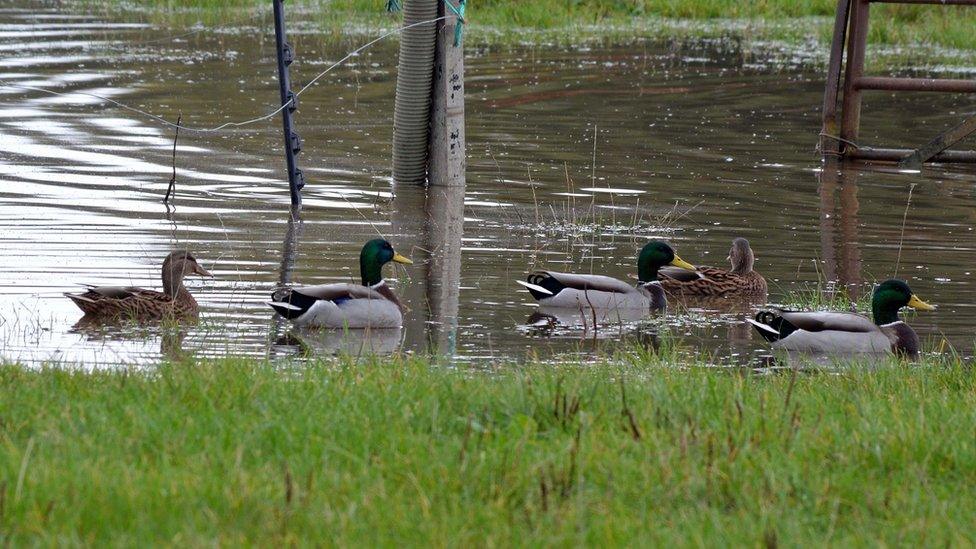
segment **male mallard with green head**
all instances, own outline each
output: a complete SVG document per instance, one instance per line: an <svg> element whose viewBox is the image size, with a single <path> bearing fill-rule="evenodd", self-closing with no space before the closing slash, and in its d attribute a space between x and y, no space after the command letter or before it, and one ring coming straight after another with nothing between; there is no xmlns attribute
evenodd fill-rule
<svg viewBox="0 0 976 549"><path fill-rule="evenodd" d="M918 356L919 339L915 331L898 317L898 310L906 306L919 310L930 311L936 308L924 302L915 295L906 283L900 280L891 279L883 282L875 289L872 298L873 323L867 318L858 314L842 312L803 312L779 310L758 312L755 320L748 319L762 336L776 348L794 351L817 353L872 353L889 352L914 358Z"/></svg>
<svg viewBox="0 0 976 549"><path fill-rule="evenodd" d="M410 265L412 261L396 252L388 241L374 238L363 246L360 256L361 285L342 283L286 288L278 288L272 295L272 301L268 303L278 314L299 326L338 328L400 328L403 320L401 304L382 276L382 269L385 264L392 262Z"/></svg>
<svg viewBox="0 0 976 549"><path fill-rule="evenodd" d="M767 291L767 284L764 278L754 270L755 256L746 238L735 238L728 256L732 269L728 270L712 267L701 267L695 272L672 268L661 269L661 284L666 292L674 295L693 296L714 296L765 295Z"/></svg>
<svg viewBox="0 0 976 549"><path fill-rule="evenodd" d="M195 316L198 311L198 304L183 284L184 275L195 274L202 276L212 276L208 271L198 264L195 258L186 250L171 252L163 261L162 270L163 292L133 287L96 286L85 285L89 288L84 292L79 294L65 293L89 318L131 318L139 320L149 320L167 317L182 317Z"/></svg>
<svg viewBox="0 0 976 549"><path fill-rule="evenodd" d="M583 309L631 308L635 309L664 310L666 306L666 298L658 280L658 274L661 267L672 266L692 271L696 268L681 259L667 243L653 240L644 246L638 256L638 281L636 286L608 276L587 274L574 274L549 271L536 271L529 274L526 281L515 281L527 288L532 296L542 305L562 308Z"/></svg>

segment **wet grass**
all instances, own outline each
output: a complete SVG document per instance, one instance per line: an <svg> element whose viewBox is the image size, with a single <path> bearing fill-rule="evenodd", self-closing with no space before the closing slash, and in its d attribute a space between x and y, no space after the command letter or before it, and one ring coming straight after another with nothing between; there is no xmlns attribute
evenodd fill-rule
<svg viewBox="0 0 976 549"><path fill-rule="evenodd" d="M976 513L970 504L976 493L976 447L972 442L976 378L968 365L931 359L923 364L850 365L835 370L761 375L675 364L673 355L634 351L596 365L511 365L491 371L465 371L420 360L354 359L291 365L232 359L165 364L151 370L80 371L0 367L0 533L5 543L51 545L267 545L322 540L338 545L508 545L643 544L744 545L813 544L966 545L976 542Z"/></svg>
<svg viewBox="0 0 976 549"><path fill-rule="evenodd" d="M802 310L833 311L858 312L870 315L872 295L875 284L867 283L852 287L845 286L831 281L822 280L814 283L796 283L787 289L783 297L778 300L781 304L791 309Z"/></svg>
<svg viewBox="0 0 976 549"><path fill-rule="evenodd" d="M469 34L479 41L543 42L561 38L580 39L589 36L608 35L623 39L629 36L685 33L710 35L745 34L768 39L804 40L812 37L823 42L829 40L836 0L770 0L751 2L731 0L542 0L531 2L516 0L482 0L470 4L468 11L472 25ZM959 49L976 49L976 9L957 6L877 5L872 6L870 40L872 44L903 45L931 45ZM144 11L152 19L186 24L201 20L211 24L239 21L253 17L253 13L242 8L264 9L266 2L255 0L121 0L105 4L81 0L85 9L122 9ZM297 9L308 12L338 31L357 25L391 25L396 19L385 12L386 0L307 0L298 4ZM702 26L693 22L720 24Z"/></svg>

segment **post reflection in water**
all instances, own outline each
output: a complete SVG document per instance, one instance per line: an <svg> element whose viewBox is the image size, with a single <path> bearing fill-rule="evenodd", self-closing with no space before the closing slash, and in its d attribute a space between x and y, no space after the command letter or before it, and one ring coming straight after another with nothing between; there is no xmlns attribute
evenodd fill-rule
<svg viewBox="0 0 976 549"><path fill-rule="evenodd" d="M285 236L282 249L282 256L279 273L279 285L290 285L293 281L293 275L298 254L299 245L304 229L303 221L301 217L301 206L290 208ZM269 347L269 354L274 356L281 346L295 346L301 347L287 333L290 328L290 322L278 315L273 313L271 325L270 340L276 344Z"/></svg>
<svg viewBox="0 0 976 549"><path fill-rule="evenodd" d="M416 265L409 271L411 283L402 289L403 301L411 307L404 317L406 344L409 348L422 349L450 357L454 355L457 343L458 311L461 262L461 247L463 231L464 186L432 186L425 188L414 185L396 185L393 206L394 247L408 251Z"/></svg>
<svg viewBox="0 0 976 549"><path fill-rule="evenodd" d="M835 160L828 160L819 174L821 253L824 266L824 275L827 281L836 281L838 285L845 288L852 300L857 300L863 290L861 271L861 256L858 231L858 212L859 208L857 182L858 173L856 169L843 166Z"/></svg>
<svg viewBox="0 0 976 549"><path fill-rule="evenodd" d="M279 282L283 285L292 283L295 263L298 253L298 246L304 229L300 207L292 207L288 218L286 235L284 240L282 258L280 270Z"/></svg>

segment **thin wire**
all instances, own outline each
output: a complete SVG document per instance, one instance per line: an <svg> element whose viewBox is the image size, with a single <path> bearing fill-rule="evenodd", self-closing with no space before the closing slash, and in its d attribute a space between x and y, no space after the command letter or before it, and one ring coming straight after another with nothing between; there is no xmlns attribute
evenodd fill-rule
<svg viewBox="0 0 976 549"><path fill-rule="evenodd" d="M130 106L110 98L86 92L75 92L65 93L52 90L5 81L0 81L2 85L21 89L34 91L56 96L74 96L81 95L95 98L109 103L125 110L139 114L156 121L162 125L187 131L201 133L215 133L230 127L241 127L270 119L281 112L290 105L290 101L269 113L259 117L237 122L228 122L212 128L192 127L170 122L159 116ZM347 54L341 59L320 73L299 91L295 94L296 98L302 94L324 76L350 59L378 42L411 28L444 20L455 17L455 15L451 14L432 19L415 23L401 27L379 36Z"/></svg>

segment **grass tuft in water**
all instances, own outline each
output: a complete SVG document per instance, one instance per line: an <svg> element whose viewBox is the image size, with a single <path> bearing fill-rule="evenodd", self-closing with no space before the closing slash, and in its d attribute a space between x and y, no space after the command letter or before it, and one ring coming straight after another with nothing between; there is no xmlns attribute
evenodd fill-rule
<svg viewBox="0 0 976 549"><path fill-rule="evenodd" d="M821 281L790 288L782 299L782 305L792 309L804 310L853 312L870 313L873 288L874 284L866 284L853 287L830 281Z"/></svg>

